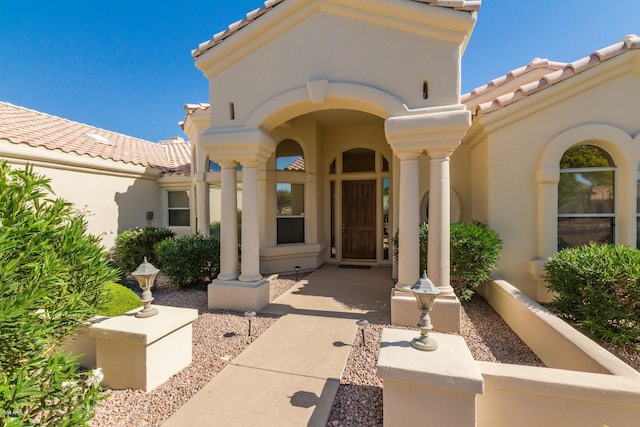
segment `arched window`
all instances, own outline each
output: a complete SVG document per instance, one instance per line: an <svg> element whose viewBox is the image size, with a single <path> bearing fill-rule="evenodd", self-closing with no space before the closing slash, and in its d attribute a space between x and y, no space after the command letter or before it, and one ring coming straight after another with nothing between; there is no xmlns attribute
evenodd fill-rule
<svg viewBox="0 0 640 427"><path fill-rule="evenodd" d="M305 171L304 154L301 145L294 140L288 139L280 142L277 147L276 152L276 169L282 171Z"/></svg>
<svg viewBox="0 0 640 427"><path fill-rule="evenodd" d="M599 147L584 144L576 146L566 151L560 162L560 178L558 186L558 249L580 246L591 243L614 243L615 229L615 165L610 155Z"/></svg>

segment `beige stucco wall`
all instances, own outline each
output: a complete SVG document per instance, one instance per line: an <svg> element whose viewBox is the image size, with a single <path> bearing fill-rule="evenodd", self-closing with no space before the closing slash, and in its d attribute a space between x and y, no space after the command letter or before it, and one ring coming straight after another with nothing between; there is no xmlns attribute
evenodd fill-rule
<svg viewBox="0 0 640 427"><path fill-rule="evenodd" d="M640 155L640 145L632 141L640 132L637 112L640 107L640 77L628 71L633 65L634 54L620 56L559 84L494 112L475 118L474 125L463 142L470 154L471 168L471 216L487 223L501 235L504 245L496 274L514 283L529 296L544 300L544 284L529 272L539 273L541 264L536 262L553 254L557 247L557 182L559 175L559 162L564 151L572 146L586 143L600 146L610 153L616 165L616 242L635 246L635 200L636 176Z"/></svg>
<svg viewBox="0 0 640 427"><path fill-rule="evenodd" d="M458 103L460 72L460 42L473 19L471 14L412 2L380 2L373 7L361 1L352 2L348 7L341 2L303 1L283 4L250 25L253 36L249 40L241 31L200 57L196 63L210 80L211 123L221 126L233 125L229 112L229 103L235 103L235 123L245 123L266 100L271 100L316 80L351 83L373 88L398 99L410 109ZM296 105L294 116L318 108L311 105ZM423 99L423 83L429 80L429 99Z"/></svg>
<svg viewBox="0 0 640 427"><path fill-rule="evenodd" d="M518 291L513 285L505 281L487 281L478 290L482 295L536 355L542 360L546 367L534 367L482 362L478 362L485 384L485 393L478 397L478 426L534 426L545 425L582 426L586 425L635 426L640 415L640 375L637 371Z"/></svg>
<svg viewBox="0 0 640 427"><path fill-rule="evenodd" d="M395 159L386 137L385 119L409 116L447 117L464 108L460 105L460 58L474 25L477 14L415 2L349 0L300 0L296 2L284 2L236 31L234 26L227 36L209 43L210 49L199 52L195 63L210 82L209 128L198 126L199 147L215 161L256 162L260 164L267 158L266 165L259 167L258 181L260 250L260 268L262 272L277 271L285 265L300 265L304 268L317 267L329 258L331 234L329 180L327 174L329 163L345 149L360 147L372 148L384 154L392 167L389 172L363 175L359 178L391 178L395 190L398 176ZM305 184L305 245L276 245L275 186L276 182L299 182ZM294 139L303 147L307 169L305 174L275 171L272 152L282 139ZM323 116L317 123L313 113L323 111L339 112L346 109L380 117L376 122ZM382 227L378 227L378 262L391 262L381 259ZM420 193L426 194L429 180L422 180ZM392 216L398 212L397 203L392 193ZM410 132L415 131L417 122L426 123L418 119L411 121ZM422 138L436 138L430 128ZM399 223L392 217L391 234ZM425 81L429 89L426 98L424 88ZM426 148L420 144L418 152Z"/></svg>
<svg viewBox="0 0 640 427"><path fill-rule="evenodd" d="M130 228L143 227L149 223L146 219L146 211L154 211L154 219L150 225L159 225L161 204L159 187L156 181L158 173L138 166L43 149L7 143L1 143L0 148L0 156L16 167L23 168L26 162L33 164L35 170L51 179L51 186L57 196L74 204L77 209L87 213L88 232L101 237L103 245L110 250L113 246L115 237L121 232Z"/></svg>

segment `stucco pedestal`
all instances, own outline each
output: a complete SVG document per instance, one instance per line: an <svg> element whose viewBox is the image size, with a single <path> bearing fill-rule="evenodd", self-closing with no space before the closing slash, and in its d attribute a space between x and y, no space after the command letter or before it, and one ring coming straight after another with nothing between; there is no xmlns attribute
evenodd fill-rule
<svg viewBox="0 0 640 427"><path fill-rule="evenodd" d="M238 311L245 311L250 310L259 311L269 303L270 297L270 283L267 279L263 279L253 282L245 282L237 280L214 280L208 287L208 307L211 309L224 309Z"/></svg>
<svg viewBox="0 0 640 427"><path fill-rule="evenodd" d="M102 384L113 389L139 389L147 392L162 384L173 375L189 365L192 360L192 322L197 319L198 310L154 305L158 312L156 316L145 318L135 318L135 314L139 309L133 310L124 315L110 318L94 324L89 328L89 336L96 340L96 365L103 369L104 377Z"/></svg>
<svg viewBox="0 0 640 427"><path fill-rule="evenodd" d="M484 382L477 364L473 358L463 338L459 336L434 333L430 334L438 343L438 349L434 351L419 351L410 346L410 341L418 335L415 331L383 329L377 368L377 374L384 381L383 398L384 426L425 425L467 427L475 427L477 419L476 396L484 392Z"/></svg>
<svg viewBox="0 0 640 427"><path fill-rule="evenodd" d="M451 332L460 333L461 329L461 306L460 302L455 295L447 295L443 296L439 296L435 299L433 307L430 313L430 317L435 330L442 332ZM395 325L415 327L419 319L420 313L416 299L411 293L394 288L393 287L391 295L391 323Z"/></svg>
<svg viewBox="0 0 640 427"><path fill-rule="evenodd" d="M85 325L80 326L75 329L74 335L68 338L61 344L60 349L68 352L75 356L79 356L78 363L81 367L88 369L92 369L96 368L96 341L94 337L89 335L89 330L94 323L103 321L110 318L105 316L97 316Z"/></svg>

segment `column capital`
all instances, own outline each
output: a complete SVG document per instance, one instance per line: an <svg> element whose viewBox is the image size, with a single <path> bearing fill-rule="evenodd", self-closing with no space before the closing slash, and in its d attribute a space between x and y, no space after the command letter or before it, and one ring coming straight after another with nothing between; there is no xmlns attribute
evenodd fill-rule
<svg viewBox="0 0 640 427"><path fill-rule="evenodd" d="M398 151L393 153L397 156L400 161L401 162L415 160L417 161L419 158L423 153L421 152L413 151L407 150L409 151Z"/></svg>
<svg viewBox="0 0 640 427"><path fill-rule="evenodd" d="M243 168L257 168L262 164L265 162L254 159L245 159L241 161Z"/></svg>
<svg viewBox="0 0 640 427"><path fill-rule="evenodd" d="M275 150L275 141L269 136L259 129L251 129L242 127L238 128L226 128L210 128L201 136L201 146L213 160L220 164L231 161L243 164L251 162L256 162L259 164L266 162L271 155Z"/></svg>
<svg viewBox="0 0 640 427"><path fill-rule="evenodd" d="M234 161L230 160L222 160L224 161L217 162L221 168L222 169L231 169L236 170L238 165L238 163Z"/></svg>
<svg viewBox="0 0 640 427"><path fill-rule="evenodd" d="M453 105L451 110L438 110L434 112L412 115L391 117L385 120L385 131L386 137L394 152L412 152L447 153L451 154L458 146L461 140L471 125L471 112Z"/></svg>

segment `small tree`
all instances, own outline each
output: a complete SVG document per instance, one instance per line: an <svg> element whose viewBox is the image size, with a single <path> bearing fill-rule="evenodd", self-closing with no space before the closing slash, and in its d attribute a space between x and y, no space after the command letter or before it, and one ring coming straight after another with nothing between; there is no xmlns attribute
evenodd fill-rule
<svg viewBox="0 0 640 427"><path fill-rule="evenodd" d="M85 218L76 212L72 205L60 199L52 199L49 180L37 174L28 166L23 170L12 170L6 162L0 162L0 407L3 412L1 424L9 426L35 425L56 426L85 425L93 416L92 406L100 399L98 376L79 373L75 357L55 352L56 347L96 313L97 307L104 301L103 284L116 278L119 272L110 267L97 238L87 234Z"/></svg>

